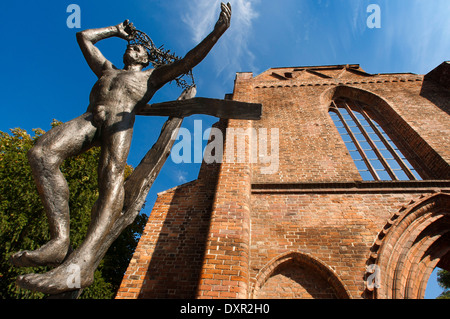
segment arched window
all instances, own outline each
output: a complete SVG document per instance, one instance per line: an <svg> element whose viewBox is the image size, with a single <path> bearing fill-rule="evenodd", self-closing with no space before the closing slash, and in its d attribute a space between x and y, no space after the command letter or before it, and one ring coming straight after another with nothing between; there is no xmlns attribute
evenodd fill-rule
<svg viewBox="0 0 450 319"><path fill-rule="evenodd" d="M360 174L364 181L375 181L380 180L384 181L393 180L422 180L420 176L408 160L385 132L379 123L372 117L368 115L366 107L363 103L345 98L338 98L332 102L329 113L341 136Z"/></svg>

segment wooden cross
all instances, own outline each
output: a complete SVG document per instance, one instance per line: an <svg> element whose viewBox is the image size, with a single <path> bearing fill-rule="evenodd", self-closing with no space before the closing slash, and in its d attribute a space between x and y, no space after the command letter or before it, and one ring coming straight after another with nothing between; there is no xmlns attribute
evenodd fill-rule
<svg viewBox="0 0 450 319"><path fill-rule="evenodd" d="M175 140L172 136L176 135L182 123L183 118L195 114L202 114L214 116L225 119L257 120L261 119L262 113L262 105L258 104L234 101L205 98L192 98L190 99L180 100L154 104L143 107L137 111L137 115L152 116L169 116L169 119L164 124L159 137L157 141L125 182L125 199L123 211L123 216L130 216L131 223L138 214L153 183L169 155Z"/></svg>
<svg viewBox="0 0 450 319"><path fill-rule="evenodd" d="M211 115L220 118L229 119L257 120L261 119L261 113L262 109L261 104L256 104L229 100L225 100L206 98L192 98L190 99L180 100L154 104L145 106L138 110L137 115L167 116L183 118L195 114Z"/></svg>
<svg viewBox="0 0 450 319"><path fill-rule="evenodd" d="M180 100L148 105L138 110L137 115L152 116L170 116L162 128L159 138L125 182L125 200L122 215L114 225L111 231L115 234L120 234L127 226L131 224L139 213L145 201L147 195L154 181L158 175L170 153L172 147L175 141L175 137L182 123L183 118L195 114L202 114L214 116L224 119L260 120L262 115L262 105L258 104L234 101L205 98L191 98L193 99Z"/></svg>
<svg viewBox="0 0 450 319"><path fill-rule="evenodd" d="M259 120L262 115L262 105L258 104L234 101L205 98L192 98L190 99L180 100L148 105L138 110L137 115L154 116L169 116L169 119L164 124L159 137L157 141L125 182L125 199L122 216L127 216L127 222L131 224L139 212L153 183L163 166L175 141L173 137L178 131L182 124L183 118L195 114L204 114L226 119Z"/></svg>

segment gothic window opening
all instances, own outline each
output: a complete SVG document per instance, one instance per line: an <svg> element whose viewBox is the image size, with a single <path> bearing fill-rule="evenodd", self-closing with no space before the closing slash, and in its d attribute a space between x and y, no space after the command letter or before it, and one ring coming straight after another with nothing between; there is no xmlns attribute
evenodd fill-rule
<svg viewBox="0 0 450 319"><path fill-rule="evenodd" d="M329 113L349 152L360 174L364 181L393 181L416 180L423 180L415 169L393 141L386 133L379 123L369 116L366 110L365 105L359 102L347 99L339 98L332 102Z"/></svg>

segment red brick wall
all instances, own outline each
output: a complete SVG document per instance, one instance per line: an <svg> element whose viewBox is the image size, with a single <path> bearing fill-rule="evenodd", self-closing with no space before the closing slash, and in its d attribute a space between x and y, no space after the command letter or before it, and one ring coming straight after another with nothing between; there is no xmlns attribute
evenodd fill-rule
<svg viewBox="0 0 450 319"><path fill-rule="evenodd" d="M197 180L159 194L145 228L118 292L117 298L131 299L144 298L196 298L198 289L198 284L202 270L205 257L206 241L210 225L211 211L215 196L216 182L220 166L219 164L202 165L201 171Z"/></svg>
<svg viewBox="0 0 450 319"><path fill-rule="evenodd" d="M285 68L271 69L255 77L250 73L238 73L232 99L263 104L263 118L259 121L219 121L220 128L279 129L279 162L277 173L264 175L260 169L268 165L261 163L237 163L224 160L221 164L203 165L198 180L160 194L118 293L117 298L369 298L378 296L366 289L366 265L381 260L376 247L382 245L381 238L388 235L392 218L424 196L450 192L450 123L449 90L440 83L412 74L369 75L356 66L321 68ZM363 182L328 113L330 100L340 95L360 100L374 107L372 112L383 118L383 126L423 176L424 181L383 182ZM449 255L446 246L432 251L440 251L441 265L448 265ZM428 228L429 246L444 244L445 240L431 242L437 235ZM250 153L250 140L246 140L246 156ZM427 272L437 264L427 264ZM412 288L416 297L420 288ZM225 141L225 147L231 147L230 141Z"/></svg>
<svg viewBox="0 0 450 319"><path fill-rule="evenodd" d="M205 245L205 235L208 231L211 205L213 193L195 183L177 188L160 195L155 205L124 278L118 294L119 298L194 298L196 294L198 281L203 262Z"/></svg>
<svg viewBox="0 0 450 319"><path fill-rule="evenodd" d="M337 298L335 293L325 279L306 268L306 269L300 264L290 263L279 266L262 288L257 295L257 298L262 299L324 299Z"/></svg>
<svg viewBox="0 0 450 319"><path fill-rule="evenodd" d="M359 192L347 190L347 194L333 193L332 184L329 190L324 189L320 194L293 194L279 194L265 190L252 196L252 259L251 276L255 281L260 270L273 259L280 255L292 251L296 251L311 255L331 267L337 276L344 281L352 298L361 298L365 288L364 282L362 279L371 246L376 235L384 225L387 219L405 203L419 197L421 193L394 193L388 189L386 194L372 193L368 190Z"/></svg>
<svg viewBox="0 0 450 319"><path fill-rule="evenodd" d="M249 101L263 102L264 113L263 120L253 122L254 127L279 127L282 138L280 142L280 169L278 174L269 176L259 175L260 165L253 165L253 182L269 183L351 181L360 180L360 176L347 153L347 150L328 115L328 108L334 93L347 95L373 105L375 111L385 118L384 126L389 135L399 138L399 146L406 146L406 152L424 176L428 179L450 179L450 150L448 146L448 135L450 124L449 111L449 92L429 82L423 83L423 76L406 74L398 75L379 75L367 79L355 74L350 74L344 79L301 82L287 80L281 81L269 81L265 73L253 79L244 81Z"/></svg>

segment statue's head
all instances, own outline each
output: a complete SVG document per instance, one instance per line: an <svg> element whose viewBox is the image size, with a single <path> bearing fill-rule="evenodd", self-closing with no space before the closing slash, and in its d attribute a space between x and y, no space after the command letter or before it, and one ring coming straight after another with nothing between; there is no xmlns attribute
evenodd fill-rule
<svg viewBox="0 0 450 319"><path fill-rule="evenodd" d="M128 41L128 46L124 56L124 64L127 66L137 62L143 65L143 69L151 63L155 69L164 65L173 63L179 60L180 58L170 51L163 48L164 46L156 47L150 37L145 33L134 28L133 33L133 38ZM190 70L174 79L176 81L177 85L185 89L194 87L194 78L191 70ZM184 78L185 76L189 76L191 84L188 83Z"/></svg>
<svg viewBox="0 0 450 319"><path fill-rule="evenodd" d="M135 64L141 64L144 68L148 66L150 62L149 58L149 54L145 47L139 44L129 44L123 56L123 63L127 66Z"/></svg>

